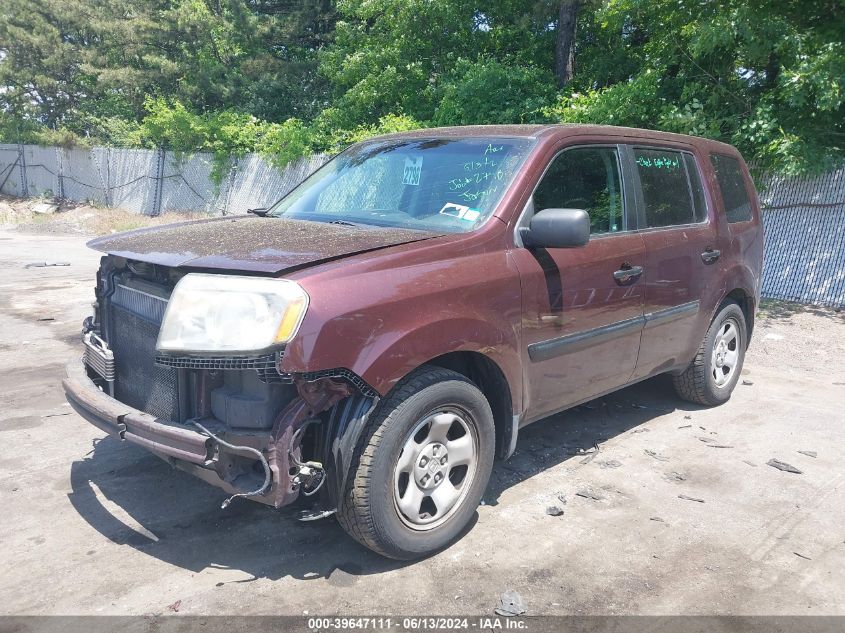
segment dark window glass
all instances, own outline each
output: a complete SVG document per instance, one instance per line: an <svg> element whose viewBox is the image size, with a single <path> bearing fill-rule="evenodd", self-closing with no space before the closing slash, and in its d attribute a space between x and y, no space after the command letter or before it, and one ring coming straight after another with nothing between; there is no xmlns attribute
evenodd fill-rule
<svg viewBox="0 0 845 633"><path fill-rule="evenodd" d="M577 148L563 152L553 161L534 194L534 206L536 211L551 208L573 208L586 210L590 217L592 234L615 232L624 230L622 192L618 158L615 148Z"/></svg>
<svg viewBox="0 0 845 633"><path fill-rule="evenodd" d="M646 223L647 227L662 227L676 225L689 224L696 221L691 195L687 169L681 151L634 148L634 156L640 178L645 207Z"/></svg>
<svg viewBox="0 0 845 633"><path fill-rule="evenodd" d="M695 220L702 223L707 217L707 208L701 179L694 157L690 154L683 154L689 178L690 186L693 196L695 212Z"/></svg>
<svg viewBox="0 0 845 633"><path fill-rule="evenodd" d="M732 157L714 154L709 157L715 171L722 197L728 222L733 223L747 221L752 219L751 204L742 174L739 161Z"/></svg>

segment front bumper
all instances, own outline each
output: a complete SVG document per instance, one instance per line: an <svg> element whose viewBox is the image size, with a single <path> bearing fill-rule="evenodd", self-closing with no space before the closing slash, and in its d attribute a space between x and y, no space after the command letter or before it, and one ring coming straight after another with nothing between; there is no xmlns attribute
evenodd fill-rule
<svg viewBox="0 0 845 633"><path fill-rule="evenodd" d="M243 467L232 470L232 462L245 462L245 453L231 450L221 445L212 438L175 422L166 421L124 404L101 391L90 379L82 362L76 361L67 365L67 377L62 381L66 397L73 409L89 422L114 437L141 446L172 464L231 494L240 494L248 491L250 486L239 485L244 479ZM293 501L299 494L288 477L287 455L279 455L270 433L253 433L243 437L226 434L226 442L252 447L262 452L267 459L272 475L270 487L263 494L249 497L264 504L280 507Z"/></svg>

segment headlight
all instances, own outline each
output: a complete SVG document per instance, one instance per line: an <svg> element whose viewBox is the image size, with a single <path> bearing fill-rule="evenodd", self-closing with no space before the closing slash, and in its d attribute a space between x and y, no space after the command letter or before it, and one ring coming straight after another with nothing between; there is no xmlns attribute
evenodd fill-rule
<svg viewBox="0 0 845 633"><path fill-rule="evenodd" d="M192 273L182 278L176 285L168 304L155 348L162 352L255 352L288 342L296 333L308 307L308 296L298 284L288 280Z"/></svg>

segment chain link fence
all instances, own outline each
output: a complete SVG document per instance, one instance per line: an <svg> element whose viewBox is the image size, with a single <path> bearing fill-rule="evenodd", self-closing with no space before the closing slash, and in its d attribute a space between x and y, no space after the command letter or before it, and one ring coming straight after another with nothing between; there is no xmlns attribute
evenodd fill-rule
<svg viewBox="0 0 845 633"><path fill-rule="evenodd" d="M0 193L18 197L52 196L109 207L118 207L153 216L168 211L204 212L213 215L245 213L248 208L269 207L329 159L328 155L316 154L279 169L260 156L250 155L234 160L219 185L212 180L213 158L209 153L181 156L161 150L118 149L110 148L76 149L0 144ZM771 175L758 180L766 239L763 284L763 297L840 307L845 305L845 168L813 178L793 178Z"/></svg>

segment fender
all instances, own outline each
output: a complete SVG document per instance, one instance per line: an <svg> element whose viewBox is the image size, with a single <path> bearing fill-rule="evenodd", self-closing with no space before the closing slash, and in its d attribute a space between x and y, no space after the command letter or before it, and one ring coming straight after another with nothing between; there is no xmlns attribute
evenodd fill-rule
<svg viewBox="0 0 845 633"><path fill-rule="evenodd" d="M396 332L400 336L386 337L365 357L359 358L359 362L350 369L360 376L381 395L385 395L405 376L418 367L444 354L463 351L480 353L495 363L503 373L510 389L514 414L522 410L522 368L516 332L502 329L489 321L456 317L431 322L406 332Z"/></svg>

